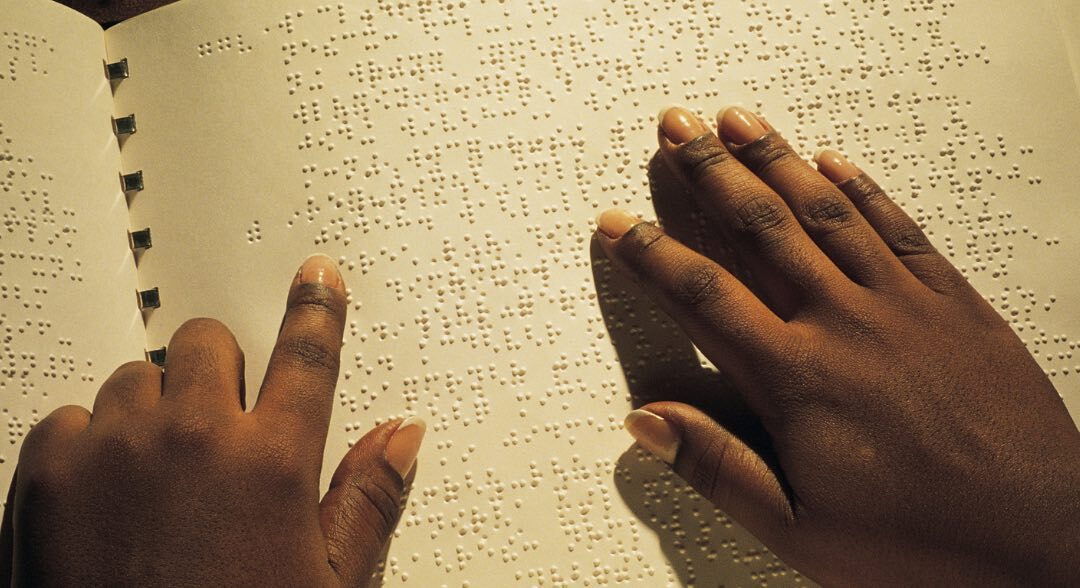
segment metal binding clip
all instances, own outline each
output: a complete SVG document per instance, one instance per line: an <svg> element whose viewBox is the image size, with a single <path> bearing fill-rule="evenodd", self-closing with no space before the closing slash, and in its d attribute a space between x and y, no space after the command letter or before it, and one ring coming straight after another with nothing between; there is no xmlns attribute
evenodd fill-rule
<svg viewBox="0 0 1080 588"><path fill-rule="evenodd" d="M140 170L126 174L121 174L121 183L124 192L132 192L144 190L143 177L143 172Z"/></svg>
<svg viewBox="0 0 1080 588"><path fill-rule="evenodd" d="M119 61L111 63L106 63L105 67L107 78L112 81L125 79L129 77L129 70L127 58L124 58Z"/></svg>
<svg viewBox="0 0 1080 588"><path fill-rule="evenodd" d="M144 250L152 247L151 232L149 227L141 230L128 232L130 248L134 251L137 250Z"/></svg>
<svg viewBox="0 0 1080 588"><path fill-rule="evenodd" d="M161 348L150 350L146 350L146 356L148 361L160 367L164 367L166 358L166 346L159 347Z"/></svg>
<svg viewBox="0 0 1080 588"><path fill-rule="evenodd" d="M138 301L140 309L143 310L151 309L160 307L161 304L158 287L147 290L138 291Z"/></svg>
<svg viewBox="0 0 1080 588"><path fill-rule="evenodd" d="M113 126L114 132L117 136L134 134L136 131L136 122L134 113L126 116L117 118L113 117Z"/></svg>

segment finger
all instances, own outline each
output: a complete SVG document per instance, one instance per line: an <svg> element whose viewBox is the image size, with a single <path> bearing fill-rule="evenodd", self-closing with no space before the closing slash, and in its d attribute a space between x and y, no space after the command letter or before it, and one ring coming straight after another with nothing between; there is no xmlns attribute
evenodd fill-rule
<svg viewBox="0 0 1080 588"><path fill-rule="evenodd" d="M637 278L656 302L678 322L698 347L723 370L735 377L746 376L751 357L772 357L776 346L787 330L786 325L739 281L720 265L674 240L657 227L617 209L605 212L599 219L597 237L606 254L622 269Z"/></svg>
<svg viewBox="0 0 1080 588"><path fill-rule="evenodd" d="M113 372L99 390L93 406L93 422L111 416L125 417L152 408L161 397L163 372L161 368L147 361L132 361L122 365Z"/></svg>
<svg viewBox="0 0 1080 588"><path fill-rule="evenodd" d="M661 154L657 153L649 162L648 177L653 206L660 224L668 235L718 263L738 278L743 284L780 317L785 320L793 315L798 308L798 299L779 274L744 251L736 252L729 241L706 220L707 216L697 201L691 197L683 180L677 176Z"/></svg>
<svg viewBox="0 0 1080 588"><path fill-rule="evenodd" d="M235 338L229 329L219 321L208 318L196 318L184 322L173 335L167 347L168 351L162 378L162 398L179 402L188 402L211 408L239 411L242 405L242 383L244 368L244 356Z"/></svg>
<svg viewBox="0 0 1080 588"><path fill-rule="evenodd" d="M23 442L20 451L18 464L31 463L38 457L45 462L51 461L52 457L67 454L66 445L89 426L92 414L83 407L75 405L66 405L56 409L39 422L33 425ZM20 467L27 468L29 465Z"/></svg>
<svg viewBox="0 0 1080 588"><path fill-rule="evenodd" d="M778 475L758 453L703 412L686 404L674 402L657 402L633 411L626 418L625 427L642 447L668 464L697 491L767 544L772 545L786 526L793 522L794 516L790 500Z"/></svg>
<svg viewBox="0 0 1080 588"><path fill-rule="evenodd" d="M971 291L971 287L961 273L942 255L936 250L920 227L867 175L863 173L838 152L831 150L822 150L815 157L819 171L837 186L850 199L892 252L911 273L930 289L946 294L952 294Z"/></svg>
<svg viewBox="0 0 1080 588"><path fill-rule="evenodd" d="M274 427L291 427L299 438L317 441L320 452L327 435L334 391L337 380L346 312L346 293L336 262L325 255L313 255L305 260L291 284L284 319L267 370L254 412L272 415L277 422Z"/></svg>
<svg viewBox="0 0 1080 588"><path fill-rule="evenodd" d="M778 194L787 204L805 231L824 253L852 280L867 287L890 286L910 275L852 203L836 186L802 159L778 133L769 131L754 114L738 107L729 107L716 117L720 137L729 144L729 151Z"/></svg>
<svg viewBox="0 0 1080 588"><path fill-rule="evenodd" d="M679 107L672 107L662 112L659 128L660 151L671 166L687 183L694 196L720 224L720 229L733 245L776 271L792 286L806 294L815 296L832 291L844 283L850 284L839 270L811 240L780 196L736 159L713 133L694 115Z"/></svg>
<svg viewBox="0 0 1080 588"><path fill-rule="evenodd" d="M332 477L328 491L320 504L320 521L326 538L330 563L345 586L363 586L371 576L399 519L404 482L414 465L426 428L423 420L412 417L403 421L390 422L372 430L353 446L343 459Z"/></svg>

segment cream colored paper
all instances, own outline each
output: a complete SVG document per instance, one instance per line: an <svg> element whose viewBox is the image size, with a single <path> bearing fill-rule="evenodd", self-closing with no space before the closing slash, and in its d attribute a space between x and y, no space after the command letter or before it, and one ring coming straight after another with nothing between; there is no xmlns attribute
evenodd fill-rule
<svg viewBox="0 0 1080 588"><path fill-rule="evenodd" d="M90 19L56 3L38 0L4 1L0 20L0 237L0 405L8 436L0 451L0 475L5 489L14 471L22 439L32 425L63 404L79 404L89 408L101 383L123 362L142 359L146 333L136 303L136 270L127 244L128 214L119 182L120 159L117 142L111 130L112 98L104 70L105 45L101 28Z"/></svg>
<svg viewBox="0 0 1080 588"><path fill-rule="evenodd" d="M1061 34L1068 51L1069 59L1076 85L1080 92L1080 4L1066 0L1052 0Z"/></svg>
<svg viewBox="0 0 1080 588"><path fill-rule="evenodd" d="M145 169L147 190L132 199L131 227L153 226L155 246L141 259L139 282L161 287L163 307L149 315L147 342L156 347L187 317L207 314L229 323L247 353L249 390L254 400L293 271L307 253L320 250L340 259L353 299L325 471L376 421L416 413L430 424L415 483L383 576L389 585L788 585L803 581L653 460L632 447L621 427L630 388L646 393L649 378L694 370L695 353L662 316L590 249L591 218L615 204L652 216L645 166L655 147L655 111L671 102L691 105L707 117L729 102L758 108L809 156L817 146L838 146L884 183L1015 326L1077 414L1080 396L1074 352L1080 327L1080 287L1068 271L1080 248L1075 235L1079 100L1049 4L981 0L897 8L878 3L795 1L784 4L629 2L314 3L190 0L123 23L107 32L109 58L129 57L133 77L118 85L114 113L138 113L139 132L123 145L122 162L87 163L114 183L116 169ZM11 317L64 324L78 344L137 325L137 312L122 306L114 317L102 292L131 290L129 254L102 222L101 246L117 259L86 261L84 276L104 275L94 294L76 288L77 300L38 311L2 311ZM100 378L39 399L39 417L59 403L89 403ZM60 9L25 5L22 28L62 26ZM91 367L106 372L142 347L129 337L129 350L107 359L108 345L96 344ZM91 155L68 138L70 150L50 170ZM48 108L25 124L43 126L68 114ZM25 427L21 411L10 423L14 451ZM106 112L107 87L82 101ZM39 390L54 381L29 368L26 378ZM34 279L34 267L20 267L2 281ZM93 51L63 61L84 72ZM28 366L20 341L6 359ZM63 314L97 300L93 313ZM105 158L113 142L97 132Z"/></svg>
<svg viewBox="0 0 1080 588"><path fill-rule="evenodd" d="M319 250L339 259L353 299L325 468L329 472L350 443L380 420L417 413L431 423L409 502L388 560L385 583L458 586L551 585L793 584L801 580L652 459L633 449L620 424L630 406L625 366L640 392L649 377L696 364L692 350L662 316L590 250L591 218L614 204L652 216L645 167L655 148L654 113L669 102L689 104L708 116L729 102L757 107L808 155L819 146L838 146L880 179L1015 325L1076 412L1080 398L1073 348L1080 329L1080 289L1067 271L1080 249L1075 232L1079 105L1063 47L1043 4L979 1L888 10L879 3L702 4L658 2L357 3L188 1L120 25L108 34L110 56L127 55L141 72L116 95L121 108L138 109L143 130L124 150L125 164L147 169L150 186L132 209L137 224L153 224L161 242L147 256L142 278L161 285L166 306L149 317L149 338L156 346L189 316L212 315L230 324L247 353L249 392L254 395L277 328L288 282L303 256Z"/></svg>

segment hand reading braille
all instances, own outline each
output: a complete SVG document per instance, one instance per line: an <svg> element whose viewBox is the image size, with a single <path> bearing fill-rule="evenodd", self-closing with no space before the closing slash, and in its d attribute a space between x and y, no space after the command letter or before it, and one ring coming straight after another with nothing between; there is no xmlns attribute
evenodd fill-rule
<svg viewBox="0 0 1080 588"><path fill-rule="evenodd" d="M696 408L680 402L653 402L629 414L626 425L641 445L671 465L702 494L749 529L784 560L818 582L841 585L997 584L1062 585L1074 580L1080 556L1080 434L1055 389L1012 330L932 245L918 226L874 182L834 150L819 153L815 171L764 120L740 108L725 109L718 117L718 136L687 110L672 107L660 115L660 153L710 218L711 228L731 245L753 279L741 281L719 263L680 244L657 227L615 209L600 216L597 237L609 258L634 277L726 375L760 420L769 446L748 443Z"/></svg>
<svg viewBox="0 0 1080 588"><path fill-rule="evenodd" d="M13 507L5 509L3 554L7 575L16 585L366 586L397 522L404 483L415 462L426 426L420 419L393 420L375 428L355 444L340 463L321 502L319 495L320 472L337 376L346 309L345 289L333 259L313 255L303 265L291 285L286 311L255 408L244 412L243 354L230 331L216 320L191 319L171 337L164 371L147 362L131 362L118 368L99 390L92 413L77 405L59 408L34 427L23 444L16 473Z"/></svg>

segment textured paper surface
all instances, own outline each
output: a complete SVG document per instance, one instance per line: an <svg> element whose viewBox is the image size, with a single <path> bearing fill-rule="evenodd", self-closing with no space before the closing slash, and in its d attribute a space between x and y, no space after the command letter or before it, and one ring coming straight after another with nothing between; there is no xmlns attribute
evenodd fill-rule
<svg viewBox="0 0 1080 588"><path fill-rule="evenodd" d="M1053 3L1062 37L1066 45L1077 89L1080 91L1080 4L1066 0L1054 0Z"/></svg>
<svg viewBox="0 0 1080 588"><path fill-rule="evenodd" d="M1016 328L1076 413L1080 408L1076 338L1080 330L1080 287L1068 271L1080 250L1075 233L1079 106L1067 52L1049 4L974 1L940 4L791 1L781 6L754 2L599 2L331 3L270 0L259 4L203 1L182 2L109 29L108 54L130 59L133 77L117 86L115 112L137 111L140 129L122 148L123 169L144 169L148 188L132 200L132 227L153 226L155 242L138 269L141 285L161 287L163 307L148 315L148 345L161 346L185 318L210 315L229 323L246 352L249 395L255 397L295 266L312 250L339 258L353 299L324 471L330 472L351 441L382 420L418 413L430 424L416 479L383 576L388 585L787 585L805 582L655 461L634 448L620 426L634 393L646 394L655 380L707 379L687 341L591 248L592 217L615 204L654 218L647 168L655 148L655 112L668 103L688 104L707 118L729 102L758 109L808 156L819 146L837 146L880 180Z"/></svg>
<svg viewBox="0 0 1080 588"><path fill-rule="evenodd" d="M119 150L111 129L112 98L104 70L105 45L101 28L89 19L54 2L4 1L0 23L0 207L3 215L0 234L0 404L8 436L0 449L0 476L6 489L16 463L21 442L31 426L65 403L91 407L96 392L114 368L127 361L142 359L146 335L136 302L136 270L127 246L128 214L119 182Z"/></svg>
<svg viewBox="0 0 1080 588"><path fill-rule="evenodd" d="M646 166L655 148L655 112L672 101L700 108L707 118L728 102L757 107L808 155L821 145L838 146L882 180L1014 325L1076 411L1080 290L1064 271L1075 256L1077 102L1065 51L1042 5L988 2L896 8L880 3L720 3L704 8L683 3L519 2L436 6L417 2L369 5L272 1L253 11L241 3L188 2L118 26L109 36L110 55L137 58L136 73L116 94L121 108L137 107L145 130L124 149L125 164L147 169L149 188L134 204L135 221L161 227L161 244L148 253L142 278L162 287L165 306L149 319L149 340L161 344L186 317L209 314L230 323L247 353L249 392L255 393L278 323L288 281L304 254L321 250L340 260L353 300L325 469L329 471L351 441L381 419L418 413L432 424L385 576L387 584L496 585L725 584L794 583L799 579L654 461L634 449L619 423L630 406L628 387L644 393L650 378L699 369L691 347L590 249L591 218L614 204L652 216Z"/></svg>

